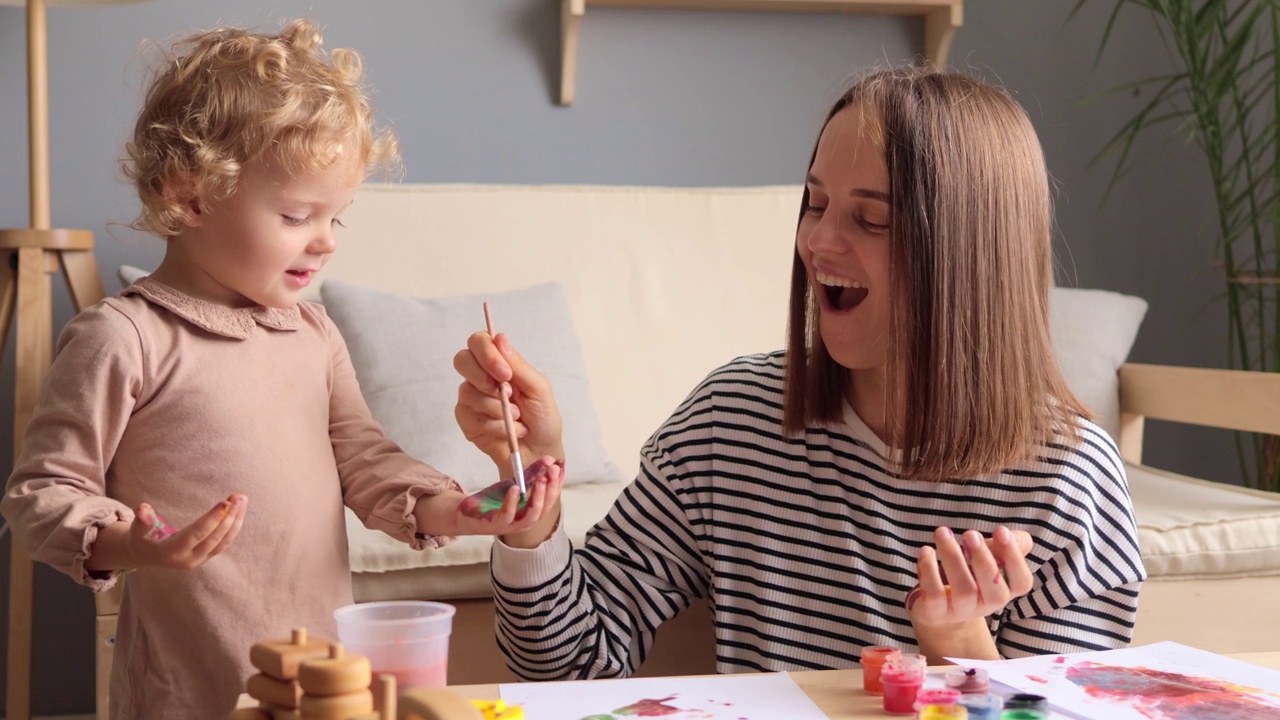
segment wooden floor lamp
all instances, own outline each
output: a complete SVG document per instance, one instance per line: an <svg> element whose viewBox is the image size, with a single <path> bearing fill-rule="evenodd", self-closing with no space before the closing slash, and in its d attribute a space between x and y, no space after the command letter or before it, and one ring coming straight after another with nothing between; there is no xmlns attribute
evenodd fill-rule
<svg viewBox="0 0 1280 720"><path fill-rule="evenodd" d="M53 333L52 308L52 274L62 270L76 312L104 297L104 287L95 265L92 231L51 228L49 161L47 34L46 6L116 4L129 0L0 0L0 4L26 5L30 205L30 228L0 230L0 359L16 314L16 356L14 407L14 458L20 454L22 434L34 411L40 388L52 359ZM10 568L6 720L29 720L31 716L31 690L33 567L30 557L14 541L11 548Z"/></svg>

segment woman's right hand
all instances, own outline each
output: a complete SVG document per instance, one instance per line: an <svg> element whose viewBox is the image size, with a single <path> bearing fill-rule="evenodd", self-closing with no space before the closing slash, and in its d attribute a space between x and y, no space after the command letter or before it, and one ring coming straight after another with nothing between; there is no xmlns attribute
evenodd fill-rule
<svg viewBox="0 0 1280 720"><path fill-rule="evenodd" d="M544 456L564 460L561 419L549 381L514 350L504 333L492 338L486 331L470 335L466 348L455 355L454 367L464 380L459 387L455 417L465 437L493 460L504 479L510 475L510 452L502 417L500 394L500 384L507 381L512 387L511 409L522 458L529 461Z"/></svg>

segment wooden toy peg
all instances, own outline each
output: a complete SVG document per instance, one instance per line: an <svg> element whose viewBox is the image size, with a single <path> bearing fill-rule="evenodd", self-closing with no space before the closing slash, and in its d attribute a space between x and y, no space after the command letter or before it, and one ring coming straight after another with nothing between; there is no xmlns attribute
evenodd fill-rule
<svg viewBox="0 0 1280 720"><path fill-rule="evenodd" d="M305 628L296 628L289 639L273 640L257 643L250 648L250 660L252 665L263 673L279 680L293 680L297 678L298 669L302 662L311 659L326 658L330 653L329 643L321 639L309 637Z"/></svg>
<svg viewBox="0 0 1280 720"><path fill-rule="evenodd" d="M363 691L367 693L372 681L371 665L367 658L359 654L346 655L341 643L330 644L328 658L304 660L299 669L298 678L302 691L309 696L334 696Z"/></svg>

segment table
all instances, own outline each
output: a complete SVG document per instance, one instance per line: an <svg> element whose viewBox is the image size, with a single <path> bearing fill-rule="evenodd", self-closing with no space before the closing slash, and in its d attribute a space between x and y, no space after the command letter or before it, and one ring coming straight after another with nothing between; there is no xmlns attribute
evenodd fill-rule
<svg viewBox="0 0 1280 720"><path fill-rule="evenodd" d="M865 695L862 691L862 670L791 671L791 676L797 684L831 720L883 720L888 716L884 713L881 697ZM450 686L451 690L467 698L484 699L496 699L500 697L499 688L496 684ZM1234 654L1228 656L1267 668L1280 670L1280 652Z"/></svg>

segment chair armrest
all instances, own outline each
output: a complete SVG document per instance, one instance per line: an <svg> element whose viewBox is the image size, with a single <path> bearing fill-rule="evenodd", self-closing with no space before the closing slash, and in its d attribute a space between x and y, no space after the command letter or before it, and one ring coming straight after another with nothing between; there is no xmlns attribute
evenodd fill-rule
<svg viewBox="0 0 1280 720"><path fill-rule="evenodd" d="M1135 364L1124 364L1119 372L1121 426L1119 443L1121 454L1126 460L1137 463L1141 461L1143 419L1148 418L1204 426L1280 435L1280 373Z"/></svg>

